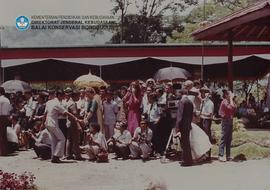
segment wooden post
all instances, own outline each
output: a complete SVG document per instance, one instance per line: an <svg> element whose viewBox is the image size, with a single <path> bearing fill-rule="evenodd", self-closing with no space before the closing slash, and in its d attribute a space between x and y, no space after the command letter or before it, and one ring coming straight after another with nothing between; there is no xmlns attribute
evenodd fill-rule
<svg viewBox="0 0 270 190"><path fill-rule="evenodd" d="M0 30L0 83L1 85L4 81L2 73L2 68L3 70L2 65L2 51L1 36L1 27Z"/></svg>
<svg viewBox="0 0 270 190"><path fill-rule="evenodd" d="M233 36L231 31L229 32L228 47L228 77L227 75L228 79L229 88L232 92L233 90L233 39L232 41Z"/></svg>
<svg viewBox="0 0 270 190"><path fill-rule="evenodd" d="M2 68L2 58L0 57L0 84L2 84L5 81L3 80L2 72L4 72L2 71L4 69ZM1 54L1 52L0 53ZM0 56L2 56L0 55ZM1 51L1 50L0 50Z"/></svg>
<svg viewBox="0 0 270 190"><path fill-rule="evenodd" d="M205 58L204 60L205 52L204 41L202 41L202 56L201 71L201 80L204 81L204 66Z"/></svg>
<svg viewBox="0 0 270 190"><path fill-rule="evenodd" d="M270 74L268 74L268 79L267 92L267 105L270 111Z"/></svg>

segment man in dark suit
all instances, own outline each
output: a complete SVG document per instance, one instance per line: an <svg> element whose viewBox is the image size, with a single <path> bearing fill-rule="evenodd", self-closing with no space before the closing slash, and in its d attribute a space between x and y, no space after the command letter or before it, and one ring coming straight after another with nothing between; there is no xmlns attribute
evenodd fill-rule
<svg viewBox="0 0 270 190"><path fill-rule="evenodd" d="M193 116L193 103L189 100L187 96L188 92L186 88L184 87L181 91L180 93L182 94L181 100L179 101L177 113L176 124L176 130L181 132L181 145L183 152L182 156L183 160L183 163L182 161L181 166L192 166L193 163L192 158L190 144L190 136L191 124Z"/></svg>

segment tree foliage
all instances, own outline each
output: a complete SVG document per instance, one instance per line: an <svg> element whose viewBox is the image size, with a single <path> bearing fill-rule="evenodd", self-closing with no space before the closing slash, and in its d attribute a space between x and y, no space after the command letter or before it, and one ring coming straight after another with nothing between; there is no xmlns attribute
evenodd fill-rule
<svg viewBox="0 0 270 190"><path fill-rule="evenodd" d="M147 17L159 16L164 14L164 12L169 11L174 12L178 11L181 12L191 5L197 5L198 1L199 0L135 0L136 6L138 8L140 16L141 15L143 15Z"/></svg>
<svg viewBox="0 0 270 190"><path fill-rule="evenodd" d="M158 43L162 41L161 35L163 31L162 26L162 21L161 16L157 16L149 18L146 17L141 15L128 15L124 17L123 26L123 40L127 43ZM117 43L119 40L121 36L120 32L119 32L114 35L112 39L112 43Z"/></svg>
<svg viewBox="0 0 270 190"><path fill-rule="evenodd" d="M237 10L245 7L257 1L253 0L208 0L205 4L201 4L196 7L188 14L184 20L184 29L182 32L174 33L174 35L169 38L169 42L173 43L174 42L178 43L189 42L193 42L193 38L189 35L198 28L200 23L206 20L212 22L221 18Z"/></svg>
<svg viewBox="0 0 270 190"><path fill-rule="evenodd" d="M166 38L172 31L171 27L165 26L163 20L163 14L169 11L172 13L185 10L187 7L198 4L198 0L135 0L136 10L137 8L137 14L132 15L128 13L128 8L131 3L131 0L111 0L115 3L112 11L115 14L120 11L121 13L121 19L120 30L114 35L112 39L112 43L117 43L121 42L130 43L166 43Z"/></svg>

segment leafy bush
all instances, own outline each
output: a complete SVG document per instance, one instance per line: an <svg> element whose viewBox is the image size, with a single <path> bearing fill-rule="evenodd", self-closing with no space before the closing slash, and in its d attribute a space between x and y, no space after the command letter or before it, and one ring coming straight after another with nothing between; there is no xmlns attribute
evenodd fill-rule
<svg viewBox="0 0 270 190"><path fill-rule="evenodd" d="M0 189L3 190L35 190L37 189L35 183L34 185L34 180L36 179L32 173L28 172L24 172L23 174L19 175L14 173L10 173L4 172L1 170L0 171Z"/></svg>

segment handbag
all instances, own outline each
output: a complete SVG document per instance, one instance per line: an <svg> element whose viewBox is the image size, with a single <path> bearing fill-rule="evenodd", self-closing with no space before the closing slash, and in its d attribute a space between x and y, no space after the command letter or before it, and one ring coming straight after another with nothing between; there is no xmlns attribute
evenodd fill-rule
<svg viewBox="0 0 270 190"><path fill-rule="evenodd" d="M96 157L97 157L97 162L108 162L109 161L108 158L108 152L106 150L102 149L100 149L100 150Z"/></svg>

